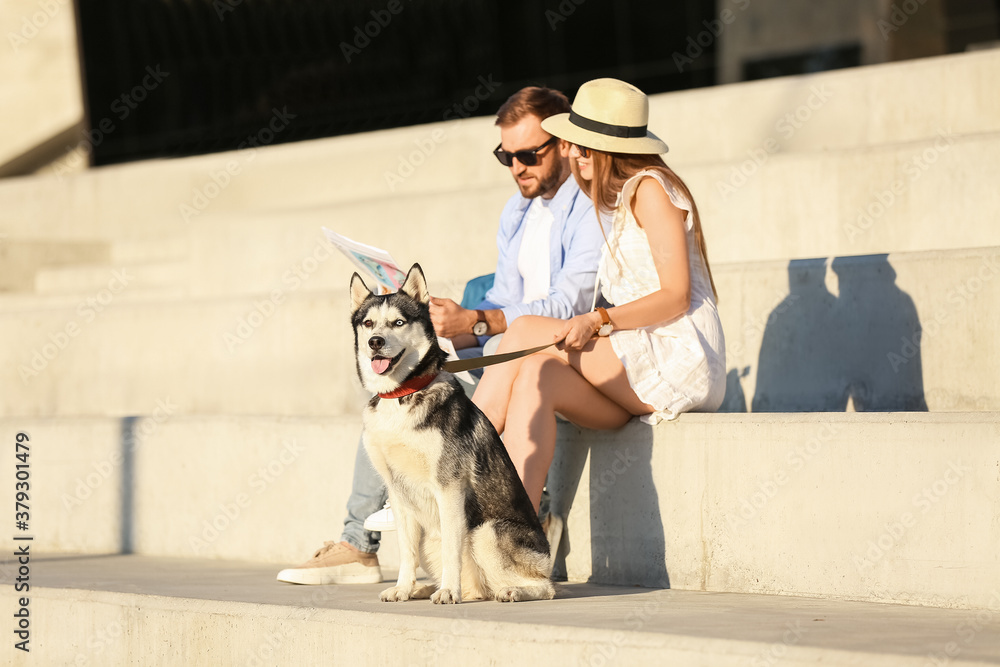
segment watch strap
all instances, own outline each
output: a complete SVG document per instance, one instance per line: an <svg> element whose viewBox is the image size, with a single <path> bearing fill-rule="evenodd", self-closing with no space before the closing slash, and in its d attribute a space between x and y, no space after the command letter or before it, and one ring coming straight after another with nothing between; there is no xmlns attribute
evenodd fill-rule
<svg viewBox="0 0 1000 667"><path fill-rule="evenodd" d="M488 324L484 310L478 309L477 308L476 313L477 320L473 327L473 333L477 335L486 335L484 334L476 334L476 330L481 322L486 326L486 332L488 332Z"/></svg>
<svg viewBox="0 0 1000 667"><path fill-rule="evenodd" d="M610 316L605 308L601 307L596 307L594 310L599 313L602 321L595 334L602 337L605 337L610 335L614 328L611 322Z"/></svg>

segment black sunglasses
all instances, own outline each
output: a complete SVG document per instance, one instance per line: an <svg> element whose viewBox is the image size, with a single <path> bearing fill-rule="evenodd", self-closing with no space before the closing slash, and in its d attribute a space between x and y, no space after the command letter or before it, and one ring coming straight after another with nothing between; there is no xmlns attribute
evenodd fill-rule
<svg viewBox="0 0 1000 667"><path fill-rule="evenodd" d="M553 136L544 143L536 148L532 149L513 152L506 151L502 149L502 143L492 152L501 164L506 167L511 167L513 163L513 158L517 158L518 161L525 166L535 166L538 162L538 158L537 153L557 140L557 136Z"/></svg>
<svg viewBox="0 0 1000 667"><path fill-rule="evenodd" d="M588 158L590 153L590 149L586 147L579 144L575 144L581 157Z"/></svg>

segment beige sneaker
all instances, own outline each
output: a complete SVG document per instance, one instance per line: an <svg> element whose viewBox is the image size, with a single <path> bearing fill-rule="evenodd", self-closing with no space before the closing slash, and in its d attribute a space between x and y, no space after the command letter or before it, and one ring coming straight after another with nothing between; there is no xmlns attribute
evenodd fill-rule
<svg viewBox="0 0 1000 667"><path fill-rule="evenodd" d="M284 582L309 585L363 583L381 583L383 579L376 554L359 552L340 542L327 541L314 555L310 560L296 567L283 570L278 573L277 579Z"/></svg>

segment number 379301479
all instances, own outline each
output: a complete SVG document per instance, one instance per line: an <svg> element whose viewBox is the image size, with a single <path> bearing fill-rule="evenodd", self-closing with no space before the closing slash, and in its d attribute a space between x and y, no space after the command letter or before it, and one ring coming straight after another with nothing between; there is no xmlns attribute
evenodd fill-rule
<svg viewBox="0 0 1000 667"><path fill-rule="evenodd" d="M16 469L15 502L15 520L17 528L21 530L28 530L28 522L30 518L29 496L30 486L30 466L29 462L30 446L30 437L27 433L19 432L16 436L16 449L15 456L18 462L14 465Z"/></svg>

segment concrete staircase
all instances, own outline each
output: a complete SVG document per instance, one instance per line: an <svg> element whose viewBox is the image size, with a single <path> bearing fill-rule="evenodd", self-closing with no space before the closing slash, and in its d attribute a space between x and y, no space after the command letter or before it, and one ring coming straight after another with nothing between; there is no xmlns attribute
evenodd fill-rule
<svg viewBox="0 0 1000 667"><path fill-rule="evenodd" d="M567 518L556 573L567 579L556 601L508 608L486 603L445 610L418 604L375 605L377 587L309 591L272 582L275 571L338 536L365 396L354 377L346 295L351 266L320 239L323 224L424 266L436 294L459 298L465 280L493 269L498 210L513 190L507 173L487 155L497 141L490 119L475 119L233 153L0 181L0 420L5 460L12 461L14 433L32 435L32 553L45 554L32 572L33 646L55 664L127 664L156 651L166 664L311 664L344 652L381 660L456 663L536 653L562 663L679 664L997 664L1000 660L1000 384L1000 225L1000 53L983 52L653 97L651 125L670 143L669 161L691 186L703 215L727 339L729 383L724 415L689 414L654 429L636 422L612 434L563 427L550 483L555 510ZM391 535L379 555L387 574L398 563ZM15 503L10 483L0 489L0 502ZM2 575L9 582L18 570L8 561Z"/></svg>
<svg viewBox="0 0 1000 667"><path fill-rule="evenodd" d="M1000 584L996 545L1000 537L995 511L1000 505L996 476L1000 421L995 413L929 413L691 414L652 429L637 422L612 434L564 428L550 480L554 511L568 518L559 568L570 580L701 590L805 595L970 608L983 607ZM185 416L168 397L149 407L147 418L4 418L4 432L27 431L36 444L32 460L47 492L34 503L32 530L37 543L57 552L100 554L123 552L172 557L297 562L338 531L351 482L351 463L360 430L356 417L301 418L250 416Z"/></svg>

